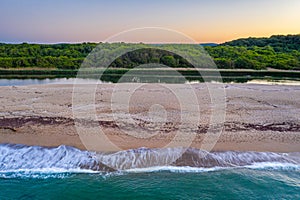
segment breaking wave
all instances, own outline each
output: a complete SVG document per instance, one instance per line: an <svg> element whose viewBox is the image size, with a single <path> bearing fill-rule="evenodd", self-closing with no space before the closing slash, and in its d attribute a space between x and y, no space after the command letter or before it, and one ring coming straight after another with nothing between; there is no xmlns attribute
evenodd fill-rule
<svg viewBox="0 0 300 200"><path fill-rule="evenodd" d="M180 148L154 149L144 148L108 153L84 151L71 147L65 146L61 146L54 148L48 148L36 146L31 146L7 144L0 144L0 177L4 178L27 177L37 177L44 173L44 178L54 177L58 178L77 173L138 173L164 171L182 173L186 173L190 172L194 173L221 170L235 168L263 169L282 170L300 170L300 153L246 152L227 151L225 152L207 152L202 150L191 148Z"/></svg>

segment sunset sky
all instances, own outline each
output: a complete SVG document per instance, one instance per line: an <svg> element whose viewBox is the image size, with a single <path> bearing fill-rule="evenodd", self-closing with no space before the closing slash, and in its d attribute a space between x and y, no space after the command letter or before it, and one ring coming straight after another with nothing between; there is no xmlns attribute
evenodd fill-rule
<svg viewBox="0 0 300 200"><path fill-rule="evenodd" d="M122 31L135 28L148 27L160 27L175 30L183 33L200 43L207 42L212 42L219 43L243 37L255 37L268 36L276 34L300 34L300 0L150 0L50 0L0 0L0 42L16 43L20 42L43 43L76 42L90 41L95 42L105 41L109 37ZM133 42L135 38L131 38Z"/></svg>

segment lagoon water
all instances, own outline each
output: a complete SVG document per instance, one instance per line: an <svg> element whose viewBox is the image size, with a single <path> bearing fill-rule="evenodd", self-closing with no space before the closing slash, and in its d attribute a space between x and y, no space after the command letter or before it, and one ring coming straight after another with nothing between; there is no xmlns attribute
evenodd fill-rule
<svg viewBox="0 0 300 200"><path fill-rule="evenodd" d="M18 145L1 144L0 149L0 199L144 199L263 199L300 199L300 166L297 160L293 160L298 153L289 154L246 152L224 152L209 154L221 162L223 154L228 158L235 154L235 159L225 161L231 162L232 166L222 167L217 165L208 167L170 166L154 166L143 168L132 168L121 170L94 170L87 168L95 163L95 152L81 151L71 147L62 146L55 148L48 148ZM157 151L153 149L140 149L127 151L120 154L136 152L149 155L153 152L158 156ZM137 162L133 159L125 162ZM115 160L109 160L114 162L121 159Z"/></svg>
<svg viewBox="0 0 300 200"><path fill-rule="evenodd" d="M53 84L74 84L76 80L76 83L104 83L103 81L98 81L94 79L85 79L77 78L79 79L73 78L60 78L48 79L50 78L42 79L29 79L31 78L25 79L1 79L0 77L0 86L13 86L32 85ZM105 82L105 83L109 83L110 82Z"/></svg>
<svg viewBox="0 0 300 200"><path fill-rule="evenodd" d="M34 85L55 84L72 84L76 83L85 84L96 84L107 83L111 83L113 82L99 80L90 78L53 78L37 79L33 78L15 79L6 79L0 78L0 86L13 86ZM284 85L295 85L299 86L300 85L300 81L298 80L287 80L283 79L271 80L265 79L261 78L263 79L248 79L250 80L245 79L243 83L256 84L263 84ZM200 83L200 81L196 80L189 80L191 81L186 81L185 83L189 84ZM235 81L234 79L227 82L226 81L223 83L239 83L241 79L236 79ZM128 81L131 82L135 82L133 81Z"/></svg>

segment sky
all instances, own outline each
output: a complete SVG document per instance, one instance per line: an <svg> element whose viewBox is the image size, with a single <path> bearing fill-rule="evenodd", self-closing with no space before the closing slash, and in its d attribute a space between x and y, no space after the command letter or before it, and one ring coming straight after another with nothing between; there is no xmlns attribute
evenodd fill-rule
<svg viewBox="0 0 300 200"><path fill-rule="evenodd" d="M219 43L239 38L254 37L267 37L272 35L285 34L300 34L300 0L0 0L0 42L13 43L27 42L32 43L91 42L96 42L107 41L107 38L124 31L137 28L148 27L158 27L177 31L197 42L202 43L210 42ZM126 41L137 42L145 40L153 34L144 30L142 38L132 34L126 37ZM168 34L162 34L155 42L163 42L175 32ZM180 37L174 38L177 42L181 42Z"/></svg>

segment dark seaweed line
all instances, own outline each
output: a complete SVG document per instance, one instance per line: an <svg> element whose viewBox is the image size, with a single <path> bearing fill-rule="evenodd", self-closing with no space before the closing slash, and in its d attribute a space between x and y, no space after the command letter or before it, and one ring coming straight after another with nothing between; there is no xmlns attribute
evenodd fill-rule
<svg viewBox="0 0 300 200"><path fill-rule="evenodd" d="M0 129L8 129L16 131L16 129L26 125L58 125L75 126L75 120L71 118L57 117L53 117L30 116L26 117L2 118L0 120ZM263 124L236 123L238 122L224 122L224 130L226 131L233 132L255 130L260 131L291 132L300 132L300 124L289 122ZM76 122L84 126L92 126L99 125L106 128L118 128L117 123L113 121L97 121L82 119L76 119ZM198 128L197 133L206 133L210 127L208 125L200 125ZM168 129L176 128L177 125L171 122L167 123ZM139 122L138 126L144 127L144 123L149 123L145 121L146 122ZM219 126L214 128L220 128Z"/></svg>

